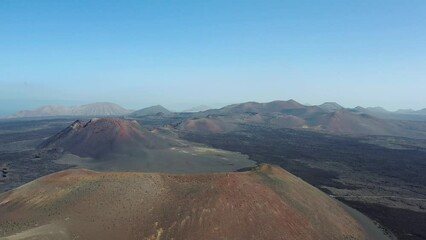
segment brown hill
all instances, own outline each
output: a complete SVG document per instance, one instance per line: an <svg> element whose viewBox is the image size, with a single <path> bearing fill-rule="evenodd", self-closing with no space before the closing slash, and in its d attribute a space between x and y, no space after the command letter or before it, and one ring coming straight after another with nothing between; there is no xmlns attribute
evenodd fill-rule
<svg viewBox="0 0 426 240"><path fill-rule="evenodd" d="M178 124L177 129L183 131L196 133L207 134L212 134L223 133L240 130L242 125L253 124L263 124L265 121L264 117L260 114L256 113L243 113L239 114L215 115L209 115L206 117L185 119L182 123Z"/></svg>
<svg viewBox="0 0 426 240"><path fill-rule="evenodd" d="M40 156L46 159L55 159L57 163L74 165L98 171L131 171L183 173L233 171L254 165L253 161L249 160L247 156L237 153L217 149L179 139L178 135L166 128L160 129L146 130L135 121L112 118L95 118L86 123L78 120L62 131L45 141L39 146Z"/></svg>
<svg viewBox="0 0 426 240"><path fill-rule="evenodd" d="M306 121L302 118L293 115L279 114L275 116L270 118L268 122L270 125L279 128L303 128L305 125L306 127Z"/></svg>
<svg viewBox="0 0 426 240"><path fill-rule="evenodd" d="M316 239L387 239L370 221L358 213L353 212L320 191L280 168L267 165L263 165L249 172L184 175L133 173L101 173L77 169L60 172L41 178L12 191L0 195L0 237L7 239L184 239L299 239L303 240Z"/></svg>
<svg viewBox="0 0 426 240"><path fill-rule="evenodd" d="M365 114L356 114L350 111L345 109L341 109L334 112L325 114L315 119L315 124L319 127L327 132L335 134L365 135L398 135L404 132L404 131L393 123L393 122L381 119Z"/></svg>
<svg viewBox="0 0 426 240"><path fill-rule="evenodd" d="M426 138L426 126L425 122L396 120L379 118L371 115L348 109L343 108L335 110L326 109L316 106L304 106L296 102L291 101L277 101L269 103L256 103L252 102L228 106L218 110L208 110L218 112L196 118L183 121L177 128L180 130L202 134L223 133L240 130L245 126L249 127L254 125L272 128L287 128L311 130L334 134L355 135L359 136L364 135L378 135L399 136L415 138Z"/></svg>
<svg viewBox="0 0 426 240"><path fill-rule="evenodd" d="M283 101L278 100L267 103L248 102L239 104L230 105L223 108L219 109L219 113L225 114L234 113L258 113L265 114L277 112L281 112L287 110L294 109L298 109L305 108L305 106L293 100Z"/></svg>
<svg viewBox="0 0 426 240"><path fill-rule="evenodd" d="M236 130L238 128L237 124L224 117L218 116L216 117L196 118L192 119L188 119L181 123L178 127L181 130L206 134L207 133L222 133Z"/></svg>
<svg viewBox="0 0 426 240"><path fill-rule="evenodd" d="M76 121L68 127L54 136L44 141L38 148L52 148L60 151L67 152L83 157L91 157L98 158L109 154L112 152L121 152L133 149L157 149L169 147L171 143L166 141L150 131L144 129L135 121L113 118L94 118L86 123L80 120Z"/></svg>

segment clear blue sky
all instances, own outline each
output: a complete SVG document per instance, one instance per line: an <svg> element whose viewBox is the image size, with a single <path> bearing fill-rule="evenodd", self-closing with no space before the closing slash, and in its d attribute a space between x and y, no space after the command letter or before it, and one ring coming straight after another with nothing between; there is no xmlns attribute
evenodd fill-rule
<svg viewBox="0 0 426 240"><path fill-rule="evenodd" d="M426 107L426 0L420 0L306 0L280 1L223 0L126 1L86 0L61 1L55 0L0 0L0 113L7 113L23 108L30 108L45 104L62 104L69 105L102 101L115 102L129 108L139 108L155 104L161 104L172 109L179 109L202 104L213 106L252 100L263 101L292 98L302 103L316 104L326 101L336 101L347 107L379 105L390 109Z"/></svg>

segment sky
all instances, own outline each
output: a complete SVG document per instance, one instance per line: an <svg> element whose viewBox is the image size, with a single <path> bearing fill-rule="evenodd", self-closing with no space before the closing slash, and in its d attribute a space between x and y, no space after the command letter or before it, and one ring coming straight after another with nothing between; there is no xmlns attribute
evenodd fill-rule
<svg viewBox="0 0 426 240"><path fill-rule="evenodd" d="M335 101L346 107L365 106L381 106L391 110L402 108L422 109L426 107L426 1L422 0L276 0L168 0L140 0L136 1L84 0L63 1L51 0L0 0L0 114L47 105L75 105L96 102L115 102L131 110L159 104L176 111L202 104L217 107L228 104L249 101L262 102L293 99L305 104L318 104L328 101Z"/></svg>

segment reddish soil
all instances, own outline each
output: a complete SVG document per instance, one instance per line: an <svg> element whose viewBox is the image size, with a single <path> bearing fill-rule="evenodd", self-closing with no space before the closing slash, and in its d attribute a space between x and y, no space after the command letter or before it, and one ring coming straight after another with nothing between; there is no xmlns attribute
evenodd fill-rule
<svg viewBox="0 0 426 240"><path fill-rule="evenodd" d="M86 123L79 120L76 121L67 128L42 143L39 148L50 148L59 149L84 157L100 157L116 151L122 151L132 149L161 149L169 146L169 143L164 139L159 137L155 134L144 129L135 121L113 118L95 118Z"/></svg>
<svg viewBox="0 0 426 240"><path fill-rule="evenodd" d="M9 239L18 239L23 235L49 238L47 234L40 236L40 227L47 228L56 238L69 239L77 238L82 239L304 239L376 239L365 230L364 225L349 214L337 201L280 168L267 165L263 165L251 171L244 172L184 175L135 173L101 173L79 169L67 170L46 176L0 196L0 236L13 236Z"/></svg>

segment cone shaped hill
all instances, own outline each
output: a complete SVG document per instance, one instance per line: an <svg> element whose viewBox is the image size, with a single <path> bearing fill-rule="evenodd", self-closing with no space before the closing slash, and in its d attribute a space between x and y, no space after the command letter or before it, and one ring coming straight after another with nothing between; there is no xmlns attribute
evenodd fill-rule
<svg viewBox="0 0 426 240"><path fill-rule="evenodd" d="M237 153L212 148L180 139L172 132L165 129L156 129L150 130L143 128L137 121L115 118L94 118L87 122L77 120L69 126L55 135L47 139L38 146L42 156L48 158L57 158L59 163L75 165L95 170L108 171L136 171L175 172L179 173L200 172L231 171L255 165L253 161L249 160L247 156Z"/></svg>
<svg viewBox="0 0 426 240"><path fill-rule="evenodd" d="M115 118L94 118L86 123L78 119L68 127L51 138L47 139L38 147L43 148L53 148L65 151L84 157L91 157L98 158L109 154L113 152L117 152L135 149L162 149L178 144L168 139L162 138L155 134L142 128L136 121L131 121Z"/></svg>
<svg viewBox="0 0 426 240"><path fill-rule="evenodd" d="M246 172L193 174L125 173L103 173L80 169L67 170L42 177L19 188L0 195L0 235L0 239L183 239L308 239L377 239L387 239L367 218L349 209L320 191L280 168L269 165L263 165Z"/></svg>

